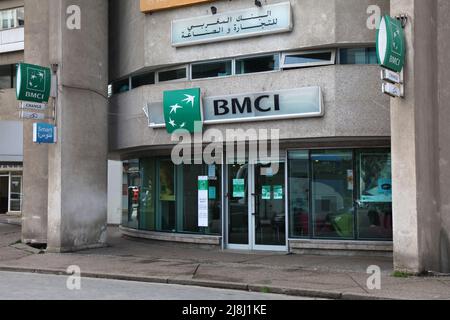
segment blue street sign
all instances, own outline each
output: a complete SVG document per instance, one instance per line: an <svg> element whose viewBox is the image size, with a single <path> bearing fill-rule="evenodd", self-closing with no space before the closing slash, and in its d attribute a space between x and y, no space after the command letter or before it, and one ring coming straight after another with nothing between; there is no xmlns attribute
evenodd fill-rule
<svg viewBox="0 0 450 320"><path fill-rule="evenodd" d="M52 144L56 143L57 139L57 129L54 125L46 123L34 123L33 126L33 141L34 143L43 144Z"/></svg>

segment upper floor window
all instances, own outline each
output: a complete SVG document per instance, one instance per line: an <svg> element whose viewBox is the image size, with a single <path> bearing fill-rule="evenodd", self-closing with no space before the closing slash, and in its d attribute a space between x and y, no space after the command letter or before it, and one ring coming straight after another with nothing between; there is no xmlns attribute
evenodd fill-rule
<svg viewBox="0 0 450 320"><path fill-rule="evenodd" d="M0 89L10 89L15 87L16 67L16 65L12 64L14 65L0 65Z"/></svg>
<svg viewBox="0 0 450 320"><path fill-rule="evenodd" d="M375 47L370 47L366 48L348 48L340 49L339 58L341 64L378 64L377 56Z"/></svg>
<svg viewBox="0 0 450 320"><path fill-rule="evenodd" d="M178 80L186 80L187 78L187 66L184 66L184 67L172 69L161 71L158 72L158 82L164 82Z"/></svg>
<svg viewBox="0 0 450 320"><path fill-rule="evenodd" d="M284 53L282 57L282 69L294 68L298 68L316 66L332 65L335 64L335 50L322 50L320 51L311 51L288 53Z"/></svg>
<svg viewBox="0 0 450 320"><path fill-rule="evenodd" d="M196 64L192 64L191 69L192 73L191 75L192 79L210 78L228 76L232 75L232 60L226 61L219 61L200 63Z"/></svg>
<svg viewBox="0 0 450 320"><path fill-rule="evenodd" d="M132 76L131 79L132 85L132 89L140 87L140 86L149 85L155 84L155 73L153 72L147 72L149 73L144 73Z"/></svg>
<svg viewBox="0 0 450 320"><path fill-rule="evenodd" d="M1 18L0 30L4 30L16 28L25 26L24 25L24 7L18 7L20 8L9 9L0 11L0 20Z"/></svg>
<svg viewBox="0 0 450 320"><path fill-rule="evenodd" d="M121 80L115 81L111 84L111 93L114 94L125 92L130 90L130 82L129 78L126 78Z"/></svg>
<svg viewBox="0 0 450 320"><path fill-rule="evenodd" d="M260 56L254 57L249 57L240 59L236 59L236 74L243 74L265 72L279 70L279 54L273 54L271 55Z"/></svg>

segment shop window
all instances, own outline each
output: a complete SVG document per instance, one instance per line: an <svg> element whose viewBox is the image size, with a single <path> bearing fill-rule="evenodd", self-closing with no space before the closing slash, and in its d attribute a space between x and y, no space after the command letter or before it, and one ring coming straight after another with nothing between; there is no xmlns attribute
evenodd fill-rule
<svg viewBox="0 0 450 320"><path fill-rule="evenodd" d="M378 64L378 61L376 53L376 48L372 47L367 48L347 48L339 50L339 58L340 64Z"/></svg>
<svg viewBox="0 0 450 320"><path fill-rule="evenodd" d="M124 173L126 177L127 187L125 191L124 190L126 201L126 206L123 210L123 214L122 225L126 227L137 229L139 225L140 209L140 201L141 179L139 163L139 160L132 160L124 162Z"/></svg>
<svg viewBox="0 0 450 320"><path fill-rule="evenodd" d="M357 152L357 165L358 173L357 190L358 198L357 202L358 224L358 235L359 239L372 239L391 240L393 232L392 225L392 185L391 162L391 155L389 151L381 149L379 150L362 150Z"/></svg>
<svg viewBox="0 0 450 320"><path fill-rule="evenodd" d="M13 212L21 212L22 204L22 176L11 176L10 193L10 211Z"/></svg>
<svg viewBox="0 0 450 320"><path fill-rule="evenodd" d="M151 73L145 73L133 76L132 76L131 80L132 84L132 89L140 87L140 86L149 85L155 84L155 73L153 72L149 72Z"/></svg>
<svg viewBox="0 0 450 320"><path fill-rule="evenodd" d="M116 94L126 92L130 90L130 87L129 78L126 78L121 80L115 81L111 84L111 90L112 94Z"/></svg>
<svg viewBox="0 0 450 320"><path fill-rule="evenodd" d="M279 54L274 54L276 55L271 55L236 59L236 74L243 74L265 72L279 70Z"/></svg>
<svg viewBox="0 0 450 320"><path fill-rule="evenodd" d="M335 50L327 50L325 51L312 51L292 53L284 53L282 56L282 69L297 68L317 66L331 65L335 64Z"/></svg>
<svg viewBox="0 0 450 320"><path fill-rule="evenodd" d="M296 151L289 153L289 210L290 232L290 237L303 237L310 238L310 192L309 161L309 151Z"/></svg>
<svg viewBox="0 0 450 320"><path fill-rule="evenodd" d="M183 67L183 68L172 69L158 72L158 82L165 82L170 81L187 79L187 67Z"/></svg>
<svg viewBox="0 0 450 320"><path fill-rule="evenodd" d="M141 168L142 180L142 184L140 198L140 219L139 228L144 230L151 231L156 231L156 203L155 198L157 182L156 175L156 160L152 158L147 158L145 159L141 159L140 164Z"/></svg>
<svg viewBox="0 0 450 320"><path fill-rule="evenodd" d="M312 212L314 237L318 238L337 239L354 239L354 219L353 192L354 188L353 177L353 156L352 151L324 150L322 151L314 151L311 155L312 189Z"/></svg>
<svg viewBox="0 0 450 320"><path fill-rule="evenodd" d="M213 78L218 77L228 76L232 75L232 61L231 60L227 61L208 62L204 63L192 64L191 69L192 74L191 75L191 79Z"/></svg>
<svg viewBox="0 0 450 320"><path fill-rule="evenodd" d="M169 160L159 161L159 217L159 221L157 229L163 231L172 232L176 232L176 188L176 178L175 165Z"/></svg>
<svg viewBox="0 0 450 320"><path fill-rule="evenodd" d="M182 181L183 207L181 208L182 216L182 223L180 231L189 233L212 234L219 234L221 229L221 166L214 165L210 166L202 165L184 165L182 170L183 174ZM198 227L198 178L201 176L209 176L208 187L208 227Z"/></svg>

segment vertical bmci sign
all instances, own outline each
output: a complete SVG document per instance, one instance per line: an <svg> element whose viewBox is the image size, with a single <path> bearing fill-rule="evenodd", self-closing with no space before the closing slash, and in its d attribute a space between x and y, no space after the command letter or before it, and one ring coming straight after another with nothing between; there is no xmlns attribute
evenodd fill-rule
<svg viewBox="0 0 450 320"><path fill-rule="evenodd" d="M46 123L34 123L33 126L33 142L39 144L55 144L57 141L57 129L54 125Z"/></svg>
<svg viewBox="0 0 450 320"><path fill-rule="evenodd" d="M47 103L49 99L51 86L51 73L50 69L45 67L23 63L20 63L17 70L16 87L16 94L17 100L24 101L40 103Z"/></svg>
<svg viewBox="0 0 450 320"><path fill-rule="evenodd" d="M400 21L387 15L382 18L377 36L377 53L379 61L382 67L384 67L395 72L401 72L404 66L406 50L405 37L404 31Z"/></svg>

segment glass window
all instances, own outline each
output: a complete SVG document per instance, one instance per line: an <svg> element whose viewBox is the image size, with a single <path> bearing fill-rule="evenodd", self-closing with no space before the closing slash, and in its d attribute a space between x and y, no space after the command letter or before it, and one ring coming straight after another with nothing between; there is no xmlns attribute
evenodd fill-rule
<svg viewBox="0 0 450 320"><path fill-rule="evenodd" d="M229 61L209 62L205 63L193 64L192 67L192 79L210 78L228 76L232 75L232 62L230 59Z"/></svg>
<svg viewBox="0 0 450 320"><path fill-rule="evenodd" d="M13 212L19 212L21 211L22 203L22 177L20 176L12 176L11 178L10 195L10 211Z"/></svg>
<svg viewBox="0 0 450 320"><path fill-rule="evenodd" d="M187 77L186 66L182 68L165 71L158 72L158 81L161 82L177 80L182 79L186 79Z"/></svg>
<svg viewBox="0 0 450 320"><path fill-rule="evenodd" d="M175 165L169 160L164 160L159 162L159 197L160 219L161 217L160 228L157 230L172 232L176 232L176 188L175 190L176 185L175 181L176 181Z"/></svg>
<svg viewBox="0 0 450 320"><path fill-rule="evenodd" d="M322 151L314 151L311 155L312 189L312 198L311 205L314 228L314 236L319 238L342 239L354 239L354 219L353 192L354 188L353 175L353 158L352 151L324 150Z"/></svg>
<svg viewBox="0 0 450 320"><path fill-rule="evenodd" d="M279 55L273 55L254 57L240 59L236 59L236 74L242 74L263 72L279 70Z"/></svg>
<svg viewBox="0 0 450 320"><path fill-rule="evenodd" d="M137 229L139 225L140 209L141 178L139 163L139 160L131 160L124 163L124 171L126 175L127 183L126 197L127 199L127 209L123 213L123 225L128 227Z"/></svg>
<svg viewBox="0 0 450 320"><path fill-rule="evenodd" d="M146 73L138 75L132 76L132 80L131 78L132 84L132 89L137 88L141 86L155 84L155 73L153 72L149 72L151 73Z"/></svg>
<svg viewBox="0 0 450 320"><path fill-rule="evenodd" d="M0 20L1 18L0 30L5 30L19 27L24 26L24 7L20 7L20 8L9 9L0 11Z"/></svg>
<svg viewBox="0 0 450 320"><path fill-rule="evenodd" d="M128 78L112 82L112 93L115 94L129 91L129 78Z"/></svg>
<svg viewBox="0 0 450 320"><path fill-rule="evenodd" d="M290 232L290 237L310 237L310 190L309 167L309 151L296 151L289 153L289 210Z"/></svg>
<svg viewBox="0 0 450 320"><path fill-rule="evenodd" d="M382 239L391 240L393 235L392 222L392 188L391 155L389 150L383 149L378 150L362 150L357 152L357 162L358 178L357 189L358 199L357 203L358 221L358 239Z"/></svg>
<svg viewBox="0 0 450 320"><path fill-rule="evenodd" d="M378 64L376 52L376 48L372 47L367 48L352 48L340 49L340 64Z"/></svg>
<svg viewBox="0 0 450 320"><path fill-rule="evenodd" d="M14 85L13 81L15 77L14 72L14 65L1 65L0 68L0 89L9 89L14 87Z"/></svg>
<svg viewBox="0 0 450 320"><path fill-rule="evenodd" d="M331 50L326 51L316 51L297 53L291 53L283 54L283 69L304 67L330 65L335 63L335 52Z"/></svg>
<svg viewBox="0 0 450 320"><path fill-rule="evenodd" d="M155 200L156 188L156 163L155 159L149 158L147 159L142 159L140 163L142 175L142 186L140 198L140 215L141 215L139 228L144 230L151 231L156 231L156 204Z"/></svg>
<svg viewBox="0 0 450 320"><path fill-rule="evenodd" d="M183 232L208 234L219 234L221 229L221 182L220 178L221 174L221 166L189 165L183 165L183 175L182 182L183 188L182 229ZM209 187L208 193L209 201L209 219L208 217L209 226L205 228L198 227L198 178L201 176L207 176L211 174L208 181Z"/></svg>

